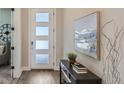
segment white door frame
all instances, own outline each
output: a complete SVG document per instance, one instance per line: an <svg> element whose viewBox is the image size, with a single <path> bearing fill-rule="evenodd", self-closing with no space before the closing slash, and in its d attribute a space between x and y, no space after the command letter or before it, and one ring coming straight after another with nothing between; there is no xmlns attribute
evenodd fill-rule
<svg viewBox="0 0 124 93"><path fill-rule="evenodd" d="M13 56L12 54L13 60L13 66L15 67L13 71L13 77L15 78L19 78L20 77L22 72L21 65L21 9L19 8L15 8L14 12L13 13L13 26L15 29L13 33L13 42L12 40L13 44L14 48L15 47L13 51Z"/></svg>
<svg viewBox="0 0 124 93"><path fill-rule="evenodd" d="M31 70L31 32L30 34L31 28L31 14L30 16L31 12L31 9L28 9L28 22L29 20L28 29L28 34L29 38L28 43L29 47L28 45L28 65L27 69L30 70ZM54 32L56 32L54 28L55 28L55 14L54 14L53 19L53 47L54 45L53 54L53 68L51 69L55 69L56 57L56 42L55 41L56 37L56 33ZM53 12L55 13L55 9L53 9Z"/></svg>

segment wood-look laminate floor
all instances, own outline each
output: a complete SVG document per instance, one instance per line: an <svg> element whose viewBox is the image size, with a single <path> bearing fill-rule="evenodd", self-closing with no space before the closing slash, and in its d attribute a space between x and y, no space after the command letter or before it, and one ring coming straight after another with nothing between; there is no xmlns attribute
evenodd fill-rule
<svg viewBox="0 0 124 93"><path fill-rule="evenodd" d="M7 84L11 83L11 77L10 70L9 66L0 66L0 84Z"/></svg>
<svg viewBox="0 0 124 93"><path fill-rule="evenodd" d="M11 70L9 65L4 65L6 66L0 66L0 84L16 84L17 83L17 79L12 79L11 76Z"/></svg>
<svg viewBox="0 0 124 93"><path fill-rule="evenodd" d="M17 84L59 84L59 71L47 70L30 70L32 71L27 71L23 72L21 76L17 82Z"/></svg>

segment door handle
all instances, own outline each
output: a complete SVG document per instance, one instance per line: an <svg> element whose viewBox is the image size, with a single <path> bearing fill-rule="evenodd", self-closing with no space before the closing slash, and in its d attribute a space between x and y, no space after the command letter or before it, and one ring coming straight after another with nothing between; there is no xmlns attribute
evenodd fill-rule
<svg viewBox="0 0 124 93"><path fill-rule="evenodd" d="M34 41L31 41L31 49L34 49Z"/></svg>
<svg viewBox="0 0 124 93"><path fill-rule="evenodd" d="M31 41L31 45L33 46L34 45L34 41Z"/></svg>

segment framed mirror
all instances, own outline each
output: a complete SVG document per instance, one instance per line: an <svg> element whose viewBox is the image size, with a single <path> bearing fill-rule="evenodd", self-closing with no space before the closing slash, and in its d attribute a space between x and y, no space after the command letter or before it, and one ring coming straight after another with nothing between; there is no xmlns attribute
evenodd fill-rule
<svg viewBox="0 0 124 93"><path fill-rule="evenodd" d="M100 19L100 14L99 12L95 12L93 13L92 13L76 20L74 22L74 31L75 43L75 47L76 51L78 51L84 54L94 58L98 60L100 60L100 30L99 32L100 28L100 22L99 17Z"/></svg>

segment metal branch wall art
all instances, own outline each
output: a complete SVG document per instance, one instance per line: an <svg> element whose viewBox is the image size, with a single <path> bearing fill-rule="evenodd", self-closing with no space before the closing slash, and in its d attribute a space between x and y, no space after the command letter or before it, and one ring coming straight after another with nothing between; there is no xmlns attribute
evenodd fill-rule
<svg viewBox="0 0 124 93"><path fill-rule="evenodd" d="M124 34L124 27L119 28L114 20L113 19L107 22L102 26L101 33L101 40L102 38L101 43L102 58L103 62L103 81L104 83L108 83L112 84L112 83L116 84L120 83L121 79L120 76L120 72L118 71L118 67L121 61L122 56L121 49L122 49L121 46L121 42L122 44L121 39L123 38Z"/></svg>

